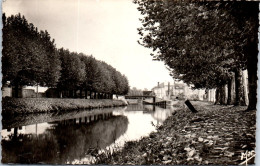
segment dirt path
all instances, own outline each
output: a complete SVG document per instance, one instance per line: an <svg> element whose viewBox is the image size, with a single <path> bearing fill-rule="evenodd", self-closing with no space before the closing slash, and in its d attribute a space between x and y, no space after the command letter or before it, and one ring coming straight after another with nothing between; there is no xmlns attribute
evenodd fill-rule
<svg viewBox="0 0 260 166"><path fill-rule="evenodd" d="M244 159L241 160L241 154L247 151L251 151L255 149L256 111L244 112L247 108L240 106L238 107L214 105L210 103L196 101L198 102L191 102L198 111L196 114L192 113L187 109L182 109L178 111L172 116L168 118L162 126L158 127L158 132L154 133L151 133L149 137L144 138L139 141L131 142L126 143L125 148L109 157L99 156L103 159L98 160L98 163L109 164L136 164L134 165L143 164L172 164L190 164L194 165L201 164L229 164L236 165L244 161ZM254 164L254 158L249 162Z"/></svg>

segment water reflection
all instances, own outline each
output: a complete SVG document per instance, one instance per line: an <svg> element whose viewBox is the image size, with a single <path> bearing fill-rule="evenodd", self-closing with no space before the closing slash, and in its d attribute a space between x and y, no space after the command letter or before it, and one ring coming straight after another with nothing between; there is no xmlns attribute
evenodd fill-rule
<svg viewBox="0 0 260 166"><path fill-rule="evenodd" d="M127 130L128 120L126 116L114 116L110 113L102 117L98 117L87 118L72 119L59 121L48 123L43 123L27 126L23 126L20 130L16 127L10 130L7 135L3 136L2 145L2 163L27 163L29 164L34 163L61 164L70 163L76 159L80 159L84 157L95 149L101 149L113 143L121 135ZM91 121L95 118L99 121Z"/></svg>
<svg viewBox="0 0 260 166"><path fill-rule="evenodd" d="M116 146L122 147L126 141L133 140L137 140L157 129L152 124L162 124L165 119L173 113L176 109L172 107L166 109L149 105L129 105L127 108L99 109L91 111L78 111L66 113L33 114L25 116L9 118L3 119L3 129L1 133L2 137L2 163L10 163L33 164L31 163L62 164L89 163L93 156L93 152L99 149L104 149Z"/></svg>
<svg viewBox="0 0 260 166"><path fill-rule="evenodd" d="M18 116L7 116L9 117L3 116L2 122L3 128L4 129L6 129L15 127L28 125L38 123L49 122L62 120L67 119L84 117L89 116L95 116L105 113L111 113L116 110L119 110L126 109L126 107L119 107L115 108L111 108L97 109L88 110L84 111L84 110L68 112L57 112L49 113L29 114L25 115L27 116L22 115Z"/></svg>
<svg viewBox="0 0 260 166"><path fill-rule="evenodd" d="M129 122L127 131L121 136L116 140L115 144L118 146L123 146L124 142L126 141L133 140L137 140L141 138L141 137L148 136L152 131L156 131L156 127L152 124L159 125L161 125L166 118L171 115L172 115L173 112L177 110L177 108L173 107L167 107L167 109L164 109L157 106L149 105L128 105L127 109L126 110L118 111L114 111L113 114L116 115L123 115L127 117Z"/></svg>

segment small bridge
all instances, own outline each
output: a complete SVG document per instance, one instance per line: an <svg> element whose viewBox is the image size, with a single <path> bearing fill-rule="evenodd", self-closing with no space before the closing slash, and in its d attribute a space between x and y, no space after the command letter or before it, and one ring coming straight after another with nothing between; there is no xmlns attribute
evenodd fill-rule
<svg viewBox="0 0 260 166"><path fill-rule="evenodd" d="M142 95L138 96L140 95L133 96L127 95L126 94L125 99L133 99L146 98L153 98L153 103L157 102L156 101L156 96L146 95Z"/></svg>
<svg viewBox="0 0 260 166"><path fill-rule="evenodd" d="M166 101L162 100L158 101L156 101L156 96L150 95L139 95L141 96L137 95L136 96L132 95L134 96L127 95L126 94L125 99L136 99L143 98L141 99L145 98L144 99L148 98L152 98L153 100L151 102L145 101L142 102L145 104L159 105L163 105L166 106Z"/></svg>

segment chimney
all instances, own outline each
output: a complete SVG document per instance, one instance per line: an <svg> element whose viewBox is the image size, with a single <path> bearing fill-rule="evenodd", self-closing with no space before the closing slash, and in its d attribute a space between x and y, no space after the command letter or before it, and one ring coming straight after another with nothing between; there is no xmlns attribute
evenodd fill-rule
<svg viewBox="0 0 260 166"><path fill-rule="evenodd" d="M158 87L159 89L159 84L160 84L158 81Z"/></svg>

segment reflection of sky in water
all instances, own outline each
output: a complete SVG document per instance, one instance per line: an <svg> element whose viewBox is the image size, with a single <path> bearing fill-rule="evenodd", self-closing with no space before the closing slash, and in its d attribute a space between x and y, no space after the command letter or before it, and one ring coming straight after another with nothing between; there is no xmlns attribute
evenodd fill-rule
<svg viewBox="0 0 260 166"><path fill-rule="evenodd" d="M55 124L43 123L38 123L40 124L35 124L31 125L23 126L18 129L18 133L21 134L30 134L37 135L42 134L49 128ZM1 133L2 139L6 139L7 140L9 139L8 135L11 135L9 134L14 133L14 128L12 128L11 131L7 131L7 129L3 129Z"/></svg>
<svg viewBox="0 0 260 166"><path fill-rule="evenodd" d="M171 107L164 109L159 107L155 107L155 111L153 111L153 106L149 105L143 107L147 107L150 111L144 111L143 112L144 108L140 107L140 110L131 111L131 106L130 104L130 106L127 110L121 111L114 111L113 114L116 115L123 115L127 117L129 122L128 127L126 133L119 137L113 144L106 148L113 147L119 147L123 146L126 141L131 141L138 140L143 137L148 136L151 132L156 131L156 129L155 125L161 125L163 122L165 120L174 112L175 108Z"/></svg>
<svg viewBox="0 0 260 166"><path fill-rule="evenodd" d="M165 119L173 113L174 108L163 109L159 107L136 105L129 105L128 108L115 109L113 112L113 116L116 116L116 118L109 117L108 120L102 120L96 121L92 124L87 125L89 129L79 130L76 128L63 126L65 127L60 126L63 122L46 123L41 123L24 126L18 128L17 133L19 134L36 136L40 138L44 135L49 137L53 137L56 146L55 140L59 142L59 139L65 139L66 137L67 145L70 141L70 151L78 147L87 147L98 141L104 142L99 145L107 149L117 147L122 147L126 141L137 140L143 137L148 136L151 132L156 130L156 127L153 125L161 125ZM75 155L69 162L63 164L89 164L89 161L93 159L91 155L89 155L82 151L85 155L79 158ZM12 130L3 129L1 133L2 139L8 141L11 134L15 134L14 128L10 129ZM61 133L66 134L61 138L57 132L62 129L65 130ZM67 151L68 155L71 155L75 152L71 152ZM86 141L82 140L82 138L88 138ZM74 142L79 145L71 144ZM116 135L112 135L114 131ZM78 118L76 122L78 125ZM115 141L112 139L115 137ZM62 155L66 157L66 154Z"/></svg>
<svg viewBox="0 0 260 166"><path fill-rule="evenodd" d="M122 112L114 112L114 115L122 115L127 116L129 122L128 127L128 128L125 134L121 136L118 140L123 138L124 139L128 139L123 141L132 140L136 140L143 136L147 136L150 132L155 131L155 127L153 126L152 126L151 122L156 123L156 121L152 116L151 114L145 114L141 111L137 111L133 112L129 111L126 111Z"/></svg>

